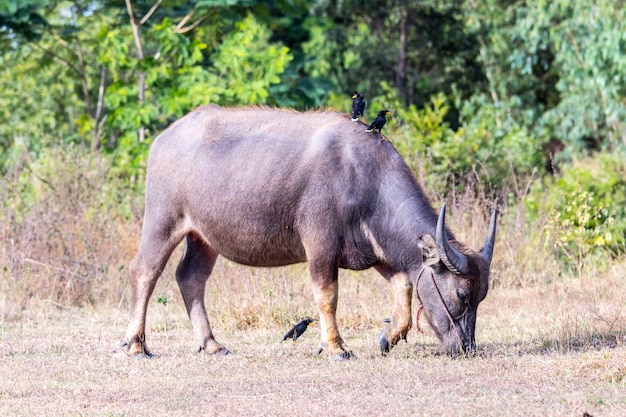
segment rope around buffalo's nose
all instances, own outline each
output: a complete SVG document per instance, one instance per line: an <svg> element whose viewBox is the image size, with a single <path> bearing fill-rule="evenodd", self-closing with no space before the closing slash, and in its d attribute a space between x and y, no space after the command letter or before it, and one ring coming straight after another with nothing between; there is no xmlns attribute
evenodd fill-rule
<svg viewBox="0 0 626 417"><path fill-rule="evenodd" d="M465 348L463 344L462 339L455 323L443 298L434 278L434 275L431 268L430 273L431 279L439 297L439 299L448 318L458 342L460 347L463 352L465 352ZM427 266L423 265L418 276L415 287L416 294L418 299L422 305L420 307L417 314L416 325L419 332L420 328L417 320L419 320L419 315L423 306L423 304L419 295L419 290L418 288L419 282L426 267Z"/></svg>

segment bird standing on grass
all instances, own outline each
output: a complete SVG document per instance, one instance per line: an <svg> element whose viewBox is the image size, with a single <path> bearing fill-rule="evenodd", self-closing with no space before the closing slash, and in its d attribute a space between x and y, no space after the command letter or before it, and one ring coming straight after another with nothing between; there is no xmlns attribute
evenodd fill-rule
<svg viewBox="0 0 626 417"><path fill-rule="evenodd" d="M358 121L359 115L363 116L365 108L366 103L364 99L364 94L360 92L355 91L352 97L353 100L351 110L351 121Z"/></svg>
<svg viewBox="0 0 626 417"><path fill-rule="evenodd" d="M289 339L287 338L292 338L294 342L304 333L310 324L314 322L314 319L308 318L301 321L286 333L282 341Z"/></svg>
<svg viewBox="0 0 626 417"><path fill-rule="evenodd" d="M367 129L366 132L372 132L373 130L377 130L381 133L382 129L386 123L386 119L385 116L391 114L391 112L387 110L381 110L378 114L377 116Z"/></svg>

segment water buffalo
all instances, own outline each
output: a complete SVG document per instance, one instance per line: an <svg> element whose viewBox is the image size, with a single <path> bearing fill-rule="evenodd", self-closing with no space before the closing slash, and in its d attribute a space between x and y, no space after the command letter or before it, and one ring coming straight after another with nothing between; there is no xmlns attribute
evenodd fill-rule
<svg viewBox="0 0 626 417"><path fill-rule="evenodd" d="M299 111L262 108L227 108L212 105L199 108L174 123L154 141L148 159L144 222L139 249L130 266L132 281L131 314L123 346L130 355L150 355L145 343L145 321L148 302L157 281L175 247L184 239L184 251L176 271L176 278L190 318L199 352L228 353L227 349L215 340L205 309L205 285L219 254L239 264L263 267L279 266L308 261L320 318L321 349L333 358L346 359L353 356L339 333L336 318L338 294L338 268L361 270L374 267L391 283L395 299L389 322L380 330L379 343L383 355L406 335L412 324L411 304L414 285L425 316L448 354L475 349L474 335L477 306L486 297L495 236L496 211L493 215L484 247L480 252L473 251L453 239L445 224L445 204L437 215L407 166L390 142L381 140L380 134L365 133L366 124L351 122L349 115L330 111Z"/></svg>

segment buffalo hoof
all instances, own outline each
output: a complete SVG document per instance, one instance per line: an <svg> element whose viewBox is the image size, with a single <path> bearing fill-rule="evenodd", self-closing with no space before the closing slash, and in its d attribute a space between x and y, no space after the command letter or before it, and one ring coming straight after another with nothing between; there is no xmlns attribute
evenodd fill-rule
<svg viewBox="0 0 626 417"><path fill-rule="evenodd" d="M208 350L204 347L199 347L196 352L198 353L205 352L209 354L212 354L216 356L224 356L233 355L233 353L229 350L222 346L220 346L220 347L214 350L210 351Z"/></svg>
<svg viewBox="0 0 626 417"><path fill-rule="evenodd" d="M391 346L388 340L387 335L385 331L385 329L382 329L379 335L379 337L378 341L381 352L382 355L385 356L390 352Z"/></svg>
<svg viewBox="0 0 626 417"><path fill-rule="evenodd" d="M334 360L341 361L348 361L346 360L356 359L356 357L351 350L348 352L343 352L338 354L333 357Z"/></svg>
<svg viewBox="0 0 626 417"><path fill-rule="evenodd" d="M352 359L356 359L356 355L351 351L343 351L333 356L329 356L329 359L330 358L337 361L346 361ZM324 347L320 347L317 352L318 356L319 355L324 351Z"/></svg>
<svg viewBox="0 0 626 417"><path fill-rule="evenodd" d="M125 340L120 344L120 349L125 350L126 355L138 359L143 359L155 357L148 349L143 342L137 341L129 342Z"/></svg>

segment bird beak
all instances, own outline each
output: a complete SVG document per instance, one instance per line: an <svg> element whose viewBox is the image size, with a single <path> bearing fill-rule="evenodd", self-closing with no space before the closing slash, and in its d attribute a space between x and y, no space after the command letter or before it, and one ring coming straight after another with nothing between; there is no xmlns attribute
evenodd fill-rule
<svg viewBox="0 0 626 417"><path fill-rule="evenodd" d="M389 111L386 112L387 115L391 115L391 112Z"/></svg>
<svg viewBox="0 0 626 417"><path fill-rule="evenodd" d="M352 98L353 99L357 97L356 95L353 95Z"/></svg>

